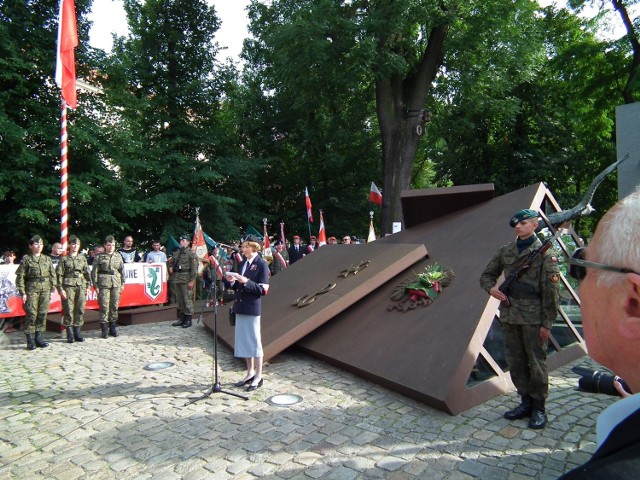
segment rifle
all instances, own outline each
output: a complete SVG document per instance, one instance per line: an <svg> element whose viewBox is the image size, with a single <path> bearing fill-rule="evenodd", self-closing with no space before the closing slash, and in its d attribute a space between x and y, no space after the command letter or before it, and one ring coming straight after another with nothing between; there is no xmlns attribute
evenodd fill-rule
<svg viewBox="0 0 640 480"><path fill-rule="evenodd" d="M555 234L544 241L540 247L529 254L518 267L518 268L507 277L498 288L507 297L510 293L513 285L531 266L533 262L538 256L543 254L552 246L555 241L561 234L561 230L556 230ZM502 302L505 306L511 306L508 298Z"/></svg>

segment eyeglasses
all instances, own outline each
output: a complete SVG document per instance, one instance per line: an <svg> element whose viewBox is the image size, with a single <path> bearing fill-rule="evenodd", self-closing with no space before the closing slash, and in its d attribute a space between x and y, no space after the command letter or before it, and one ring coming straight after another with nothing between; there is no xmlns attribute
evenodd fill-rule
<svg viewBox="0 0 640 480"><path fill-rule="evenodd" d="M600 263L589 261L584 259L584 247L580 247L574 251L573 255L568 259L569 267L569 276L575 280L582 281L586 276L586 267L620 273L631 273L640 274L632 269L617 267Z"/></svg>

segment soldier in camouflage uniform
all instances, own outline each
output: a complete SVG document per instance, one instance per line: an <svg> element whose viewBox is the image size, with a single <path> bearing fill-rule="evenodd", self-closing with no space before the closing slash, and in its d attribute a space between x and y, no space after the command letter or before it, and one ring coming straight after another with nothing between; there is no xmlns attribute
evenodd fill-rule
<svg viewBox="0 0 640 480"><path fill-rule="evenodd" d="M503 416L510 420L530 417L529 428L542 429L547 423L545 401L548 394L548 374L546 362L546 347L551 328L557 315L558 305L558 295L557 284L560 278L556 259L550 250L536 257L531 266L514 284L508 299L496 286L497 279L503 271L506 278L514 271L531 252L541 247L541 242L535 234L538 223L538 213L534 210L527 209L516 212L510 221L510 225L515 228L517 239L499 249L481 276L480 283L481 287L495 298L501 301L500 316L505 338L505 354L511 378L521 397L521 403L515 408L506 412Z"/></svg>
<svg viewBox="0 0 640 480"><path fill-rule="evenodd" d="M63 325L66 329L67 343L81 342L85 341L80 332L83 325L86 301L86 293L90 280L86 256L79 253L81 243L77 236L71 235L69 239L69 254L61 258L56 268L57 280L57 287L62 301L63 313Z"/></svg>
<svg viewBox="0 0 640 480"><path fill-rule="evenodd" d="M105 252L99 254L95 259L92 266L91 279L98 295L99 310L99 314L102 338L105 339L109 336L117 337L119 335L116 326L118 315L118 307L121 293L125 286L124 267L124 262L122 257L119 253L115 251L115 240L113 236L107 236L104 244Z"/></svg>
<svg viewBox="0 0 640 480"><path fill-rule="evenodd" d="M189 246L190 240L189 236L182 234L179 238L180 249L176 251L168 262L169 266L169 273L173 280L173 284L175 288L178 305L178 309L180 312L180 319L172 324L172 326L180 326L183 328L188 328L192 325L193 305L193 290L198 270L198 259Z"/></svg>
<svg viewBox="0 0 640 480"><path fill-rule="evenodd" d="M46 328L46 318L49 310L51 294L56 285L56 280L50 257L42 254L44 244L41 236L35 235L29 241L30 254L24 256L16 272L16 287L23 299L26 314L25 323L25 330L28 350L33 350L37 347L43 348L48 346L47 342L43 340L42 335Z"/></svg>

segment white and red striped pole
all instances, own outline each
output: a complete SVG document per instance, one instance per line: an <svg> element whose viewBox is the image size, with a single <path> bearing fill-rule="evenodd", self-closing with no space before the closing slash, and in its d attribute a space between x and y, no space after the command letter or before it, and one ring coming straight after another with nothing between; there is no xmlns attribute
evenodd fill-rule
<svg viewBox="0 0 640 480"><path fill-rule="evenodd" d="M68 147L67 124L67 103L63 98L62 102L61 123L61 237L62 251L67 252L68 228Z"/></svg>

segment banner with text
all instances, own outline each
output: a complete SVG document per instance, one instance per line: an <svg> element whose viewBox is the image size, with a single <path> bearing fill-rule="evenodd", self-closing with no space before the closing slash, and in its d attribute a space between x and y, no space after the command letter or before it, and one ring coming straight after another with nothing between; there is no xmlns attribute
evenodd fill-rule
<svg viewBox="0 0 640 480"><path fill-rule="evenodd" d="M166 303L168 298L167 285L167 272L166 265L162 263L130 263L125 265L125 288L121 295L119 308L161 304ZM15 275L18 265L0 265L0 317L9 317L24 316L23 302L15 285ZM87 299L86 308L98 310L97 294L94 288L90 287L87 291ZM61 298L56 290L51 294L50 313L62 312Z"/></svg>

